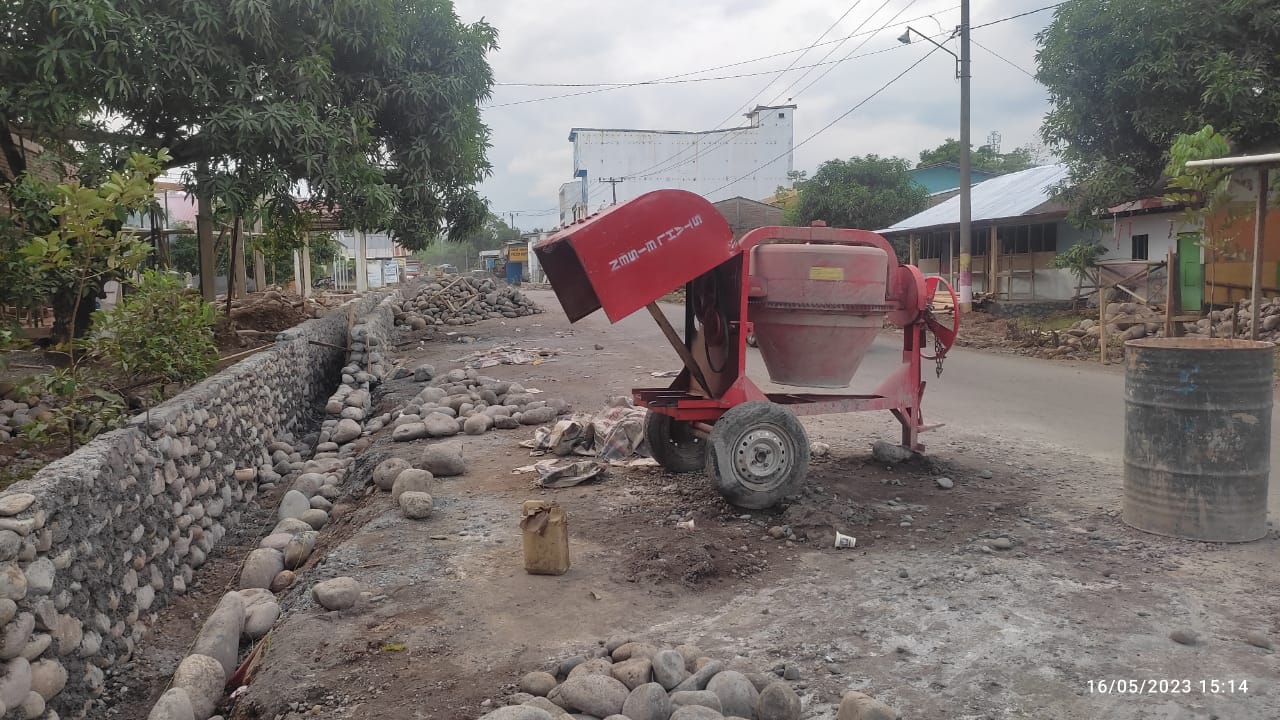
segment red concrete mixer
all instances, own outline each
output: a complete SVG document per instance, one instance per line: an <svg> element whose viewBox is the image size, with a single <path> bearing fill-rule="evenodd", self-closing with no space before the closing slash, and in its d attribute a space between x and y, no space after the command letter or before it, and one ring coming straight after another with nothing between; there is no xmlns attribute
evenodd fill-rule
<svg viewBox="0 0 1280 720"><path fill-rule="evenodd" d="M654 458L671 472L706 471L729 502L748 508L767 508L798 489L810 459L810 444L797 416L889 409L902 426L902 446L922 452L919 433L923 432L921 361L941 362L959 330L958 312L945 324L933 315L933 299L941 283L956 308L954 290L940 277L925 278L916 266L898 264L894 250L883 237L868 231L822 227L762 227L735 239L723 216L704 198L678 189L649 193L566 227L533 248L571 322L602 308L612 323L646 307L681 359L684 368L669 387L633 389L634 402L649 409L645 435ZM764 392L747 376L747 336L752 334L773 383L810 388L846 388L886 319L904 330L901 363L870 395ZM656 303L661 297L683 286L686 290L683 338Z"/></svg>

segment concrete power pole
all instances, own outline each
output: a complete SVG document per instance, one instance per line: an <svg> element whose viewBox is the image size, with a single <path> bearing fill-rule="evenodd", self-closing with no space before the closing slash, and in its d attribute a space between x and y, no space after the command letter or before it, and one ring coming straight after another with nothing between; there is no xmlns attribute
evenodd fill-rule
<svg viewBox="0 0 1280 720"><path fill-rule="evenodd" d="M612 177L608 178L603 178L599 181L603 183L608 183L611 185L612 195L612 204L616 206L617 202L616 187L618 183L624 182L625 178L617 178Z"/></svg>
<svg viewBox="0 0 1280 720"><path fill-rule="evenodd" d="M959 223L960 287L959 291L960 311L966 314L972 310L973 290L972 284L971 203L971 169L970 84L970 0L962 0L960 35L961 45L960 66L961 99L960 142L960 216ZM987 253L994 252L992 247Z"/></svg>

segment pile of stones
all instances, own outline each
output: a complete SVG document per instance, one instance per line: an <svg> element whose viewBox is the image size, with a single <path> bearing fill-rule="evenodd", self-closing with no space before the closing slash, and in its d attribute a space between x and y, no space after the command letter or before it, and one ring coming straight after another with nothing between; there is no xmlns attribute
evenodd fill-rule
<svg viewBox="0 0 1280 720"><path fill-rule="evenodd" d="M435 503L432 494L435 477L461 476L466 470L461 447L456 443L433 443L425 448L416 468L409 461L398 457L389 458L376 465L372 475L374 487L389 492L405 517L410 519L419 520L430 517Z"/></svg>
<svg viewBox="0 0 1280 720"><path fill-rule="evenodd" d="M747 720L798 720L802 711L802 701L788 681L776 674L745 673L727 668L724 663L706 656L694 645L659 646L619 636L609 639L589 657L578 655L561 661L547 671L529 673L521 678L519 691L508 698L508 705L483 715L483 720L550 720L562 716L619 720L718 720L729 717Z"/></svg>
<svg viewBox="0 0 1280 720"><path fill-rule="evenodd" d="M456 369L436 378L432 366L424 365L414 370L415 381L431 381L417 396L410 400L390 422L393 440L403 442L429 438L440 438L460 434L481 435L491 429L516 429L523 425L538 425L551 422L569 411L569 404L558 398L539 400L518 383L499 380L479 374L475 369Z"/></svg>
<svg viewBox="0 0 1280 720"><path fill-rule="evenodd" d="M516 288L503 284L492 278L478 278L459 276L452 279L422 285L414 296L402 301L395 312L395 324L421 330L429 326L456 326L472 324L487 319L515 318L540 313L541 309Z"/></svg>
<svg viewBox="0 0 1280 720"><path fill-rule="evenodd" d="M29 424L48 419L53 411L52 407L42 401L32 399L28 402L20 402L10 399L0 399L0 442L6 442L10 440Z"/></svg>

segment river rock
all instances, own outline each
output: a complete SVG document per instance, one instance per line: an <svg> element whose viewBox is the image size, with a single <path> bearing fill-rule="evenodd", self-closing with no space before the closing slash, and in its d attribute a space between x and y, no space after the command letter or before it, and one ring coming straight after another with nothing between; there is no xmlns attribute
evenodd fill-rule
<svg viewBox="0 0 1280 720"><path fill-rule="evenodd" d="M271 584L269 589L274 593L281 592L292 585L296 578L295 573L289 570L284 570L276 575Z"/></svg>
<svg viewBox="0 0 1280 720"><path fill-rule="evenodd" d="M708 662L678 685L672 690L677 691L705 690L710 679L723 670L724 666L721 662L712 660Z"/></svg>
<svg viewBox="0 0 1280 720"><path fill-rule="evenodd" d="M489 416L481 413L473 415L465 420L463 424L463 431L468 435L482 435L492 427L493 419Z"/></svg>
<svg viewBox="0 0 1280 720"><path fill-rule="evenodd" d="M382 490L390 491L396 478L400 472L411 467L409 461L394 456L383 461L376 466L373 473L373 482Z"/></svg>
<svg viewBox="0 0 1280 720"><path fill-rule="evenodd" d="M667 648L659 651L650 658L652 665L653 679L665 689L669 690L675 687L689 676L685 659L679 651Z"/></svg>
<svg viewBox="0 0 1280 720"><path fill-rule="evenodd" d="M754 720L756 703L760 694L745 675L737 671L727 670L714 675L705 688L719 696L723 715Z"/></svg>
<svg viewBox="0 0 1280 720"><path fill-rule="evenodd" d="M16 708L26 700L27 694L32 690L32 670L29 661L22 657L17 657L5 663L3 675L0 679L0 702L7 707Z"/></svg>
<svg viewBox="0 0 1280 720"><path fill-rule="evenodd" d="M45 711L46 705L44 697L33 691L28 693L26 700L19 707L19 716L28 720L37 720L42 717Z"/></svg>
<svg viewBox="0 0 1280 720"><path fill-rule="evenodd" d="M665 689L659 683L647 683L637 687L629 694L623 706L622 714L631 720L668 720L672 710L671 701Z"/></svg>
<svg viewBox="0 0 1280 720"><path fill-rule="evenodd" d="M250 552L243 565L240 578L240 588L269 588L273 580L284 568L284 558L281 552L275 549L259 548Z"/></svg>
<svg viewBox="0 0 1280 720"><path fill-rule="evenodd" d="M300 519L303 514L310 509L309 497L296 490L289 490L285 494L280 503L277 513L279 519Z"/></svg>
<svg viewBox="0 0 1280 720"><path fill-rule="evenodd" d="M545 697L557 684L556 678L549 673L543 672L531 672L524 675L521 679L519 685L522 691L534 696Z"/></svg>
<svg viewBox="0 0 1280 720"><path fill-rule="evenodd" d="M544 710L553 717L568 716L567 710L555 704L545 697L533 697L533 698L521 704L536 707Z"/></svg>
<svg viewBox="0 0 1280 720"><path fill-rule="evenodd" d="M639 658L648 659L658 652L658 648L648 643L632 642L623 645L616 649L611 653L612 659L616 662Z"/></svg>
<svg viewBox="0 0 1280 720"><path fill-rule="evenodd" d="M24 612L17 615L15 619L3 627L0 633L0 660L11 660L20 656L30 639L35 626L35 618L32 613Z"/></svg>
<svg viewBox="0 0 1280 720"><path fill-rule="evenodd" d="M528 704L508 705L483 715L479 720L552 720L552 715L545 710Z"/></svg>
<svg viewBox="0 0 1280 720"><path fill-rule="evenodd" d="M722 707L718 696L713 692L705 690L699 691L677 691L670 694L673 709L683 706L690 705L698 705L710 708L717 712L721 712Z"/></svg>
<svg viewBox="0 0 1280 720"><path fill-rule="evenodd" d="M360 597L360 588L358 584L353 578L344 576L320 582L313 586L312 593L316 602L326 609L332 611L344 610L354 606Z"/></svg>
<svg viewBox="0 0 1280 720"><path fill-rule="evenodd" d="M462 456L461 446L456 443L443 443L430 445L424 451L419 465L437 477L445 477L461 475L465 472L465 463Z"/></svg>
<svg viewBox="0 0 1280 720"><path fill-rule="evenodd" d="M802 709L800 698L794 690L786 683L775 680L766 686L760 694L756 704L756 720L799 720Z"/></svg>
<svg viewBox="0 0 1280 720"><path fill-rule="evenodd" d="M411 468L403 471L398 475L391 489L392 501L398 501L402 492L412 492L431 493L433 489L433 476L429 471L415 468Z"/></svg>
<svg viewBox="0 0 1280 720"><path fill-rule="evenodd" d="M863 693L851 690L845 693L840 703L837 720L898 720L899 716L896 710Z"/></svg>
<svg viewBox="0 0 1280 720"><path fill-rule="evenodd" d="M523 425L537 425L551 422L555 420L558 414L555 409L548 407L541 407L521 413L519 423Z"/></svg>
<svg viewBox="0 0 1280 720"><path fill-rule="evenodd" d="M594 674L586 674L576 677L571 677L558 687L560 697L572 708L599 718L603 718L620 713L630 692L622 682L610 676Z"/></svg>
<svg viewBox="0 0 1280 720"><path fill-rule="evenodd" d="M568 674L568 678L572 678L584 675L597 674L612 677L612 663L606 658L596 658L579 664L571 669Z"/></svg>
<svg viewBox="0 0 1280 720"><path fill-rule="evenodd" d="M207 718L213 714L221 698L226 677L223 673L223 666L218 659L199 654L191 654L182 659L172 678L172 687L185 690L190 701L195 716L199 718Z"/></svg>
<svg viewBox="0 0 1280 720"><path fill-rule="evenodd" d="M171 688L164 693L152 708L146 720L195 720L194 711L189 697L186 691L180 688Z"/></svg>
<svg viewBox="0 0 1280 720"><path fill-rule="evenodd" d="M17 565L12 563L0 564L0 598L17 601L27 597L27 581L25 575Z"/></svg>
<svg viewBox="0 0 1280 720"><path fill-rule="evenodd" d="M305 522L317 531L323 528L329 519L328 513L323 510L309 508L301 514L300 519Z"/></svg>
<svg viewBox="0 0 1280 720"><path fill-rule="evenodd" d="M677 708L671 715L670 720L722 720L725 716L718 712L710 708L699 705L688 705Z"/></svg>
<svg viewBox="0 0 1280 720"><path fill-rule="evenodd" d="M630 691L642 685L650 682L652 673L652 666L650 660L643 658L633 658L613 665L611 671L614 677L623 683Z"/></svg>
<svg viewBox="0 0 1280 720"><path fill-rule="evenodd" d="M406 491L400 495L398 502L403 515L409 519L419 520L429 518L433 511L434 500L430 494L423 492Z"/></svg>
<svg viewBox="0 0 1280 720"><path fill-rule="evenodd" d="M423 422L411 422L396 426L392 432L392 440L398 442L405 442L417 440L428 437L429 433L427 425Z"/></svg>
<svg viewBox="0 0 1280 720"><path fill-rule="evenodd" d="M28 509L34 502L36 498L33 494L27 493L10 493L0 496L0 516L11 516L16 515Z"/></svg>
<svg viewBox="0 0 1280 720"><path fill-rule="evenodd" d="M704 656L702 650L696 646L691 644L682 644L675 647L675 650L684 658L684 665L687 672L691 673L696 670L696 663L697 659Z"/></svg>
<svg viewBox="0 0 1280 720"><path fill-rule="evenodd" d="M425 417L423 421L429 436L435 438L446 437L455 435L459 432L459 428L457 420L442 413L436 412L432 412Z"/></svg>
<svg viewBox="0 0 1280 720"><path fill-rule="evenodd" d="M283 551L284 568L288 570L295 570L305 564L313 551L319 536L318 531L309 530L295 534L286 545Z"/></svg>
<svg viewBox="0 0 1280 720"><path fill-rule="evenodd" d="M68 680L68 672L62 664L56 660L46 659L31 663L31 689L41 695L46 701L51 699L63 690Z"/></svg>
<svg viewBox="0 0 1280 720"><path fill-rule="evenodd" d="M348 418L344 418L339 421L330 433L330 441L334 442L341 445L356 439L360 436L362 431L360 425L355 421Z"/></svg>
<svg viewBox="0 0 1280 720"><path fill-rule="evenodd" d="M278 602L269 590L256 588L245 590L240 593L245 602L245 621L243 633L246 638L257 639L266 635L279 617L281 611Z"/></svg>
<svg viewBox="0 0 1280 720"><path fill-rule="evenodd" d="M879 462L890 464L896 464L908 461L913 457L913 453L910 449L891 443L884 441L878 441L873 444L872 454L874 459Z"/></svg>
<svg viewBox="0 0 1280 720"><path fill-rule="evenodd" d="M234 672L238 664L238 650L245 619L245 610L243 598L236 592L229 592L224 595L215 609L205 622L190 651L192 654L203 655L213 658L220 663L224 671L223 681ZM198 699L193 697L193 704Z"/></svg>

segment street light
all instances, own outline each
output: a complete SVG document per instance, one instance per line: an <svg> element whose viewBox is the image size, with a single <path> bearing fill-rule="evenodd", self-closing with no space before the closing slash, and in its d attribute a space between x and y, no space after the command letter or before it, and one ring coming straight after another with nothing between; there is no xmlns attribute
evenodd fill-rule
<svg viewBox="0 0 1280 720"><path fill-rule="evenodd" d="M970 81L969 0L961 0L961 24L957 30L961 40L961 51L959 56L938 42L909 26L898 39L902 44L910 44L912 32L956 58L956 76L961 82L960 137L959 143L960 185L959 191L960 201L959 243L960 267L959 308L961 312L970 312L972 308L971 202L970 113ZM992 287L993 277L988 282L988 290Z"/></svg>

